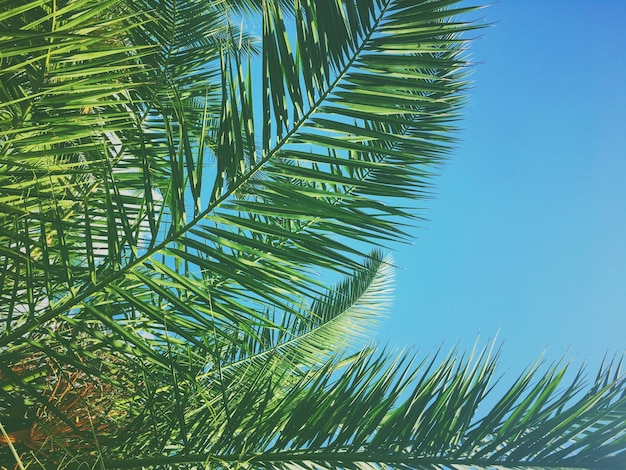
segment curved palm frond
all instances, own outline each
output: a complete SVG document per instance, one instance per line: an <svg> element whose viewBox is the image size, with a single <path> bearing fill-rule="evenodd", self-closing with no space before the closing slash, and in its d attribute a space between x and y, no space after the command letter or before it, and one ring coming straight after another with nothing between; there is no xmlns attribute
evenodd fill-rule
<svg viewBox="0 0 626 470"><path fill-rule="evenodd" d="M416 366L413 358L405 353L394 356L387 352L365 351L346 366L333 358L321 369L295 382L282 379L269 371L261 371L252 386L243 386L232 398L244 396L245 400L233 410L238 424L227 431L227 439L214 439L207 453L107 462L107 468L200 464L220 467L267 468L407 468L430 469L484 468L556 468L611 469L622 468L626 449L626 414L625 377L619 374L619 363L608 363L589 387L585 385L581 370L568 383L566 366L555 365L544 370L535 362L498 400L491 397L498 354L492 354L490 348L464 356L454 351L438 363L436 357L422 360ZM490 405L483 404L489 396ZM288 391L278 391L286 385Z"/></svg>
<svg viewBox="0 0 626 470"><path fill-rule="evenodd" d="M463 42L458 35L472 26L447 20L457 12L442 10L446 2L411 5L402 2L302 3L296 9L296 54L291 54L280 7L268 1L263 11L263 80L273 101L264 100L261 146L257 150L252 79L241 74L240 48L220 48L215 36L229 31L215 27L224 12L189 0L173 10L159 4L150 9L125 2L122 14L130 12L146 20L125 29L121 43L151 51L144 57L126 52L123 60L136 61L141 74L126 77L123 103L114 105L126 124L117 127L109 119L86 127L95 165L71 167L88 186L73 198L71 216L56 209L59 204L69 205L72 198L55 195L54 229L37 225L39 210L21 212L22 224L14 238L27 240L25 249L11 248L8 259L20 279L42 278L38 286L22 282L7 283L7 296L20 293L30 313L7 323L0 345L7 345L24 338L48 322L63 321L79 329L94 321L103 328L85 328L86 334L103 339L103 347L130 348L168 369L171 364L159 353L165 349L187 354L187 343L203 360L215 346L216 333L228 344L232 328L253 336L257 325L280 328L263 313L269 307L297 317L301 314L297 306L323 291L313 270L328 269L345 272L358 266L358 251L346 239L369 241L401 239L398 218L409 214L384 198L420 195L427 169L444 153L462 90ZM201 173L208 150L215 151L217 178L210 202L204 205ZM16 148L12 139L7 144L15 160L24 160L33 150ZM36 266L28 252L35 248L44 252L44 263ZM371 104L364 105L363 84L371 91ZM43 106L46 100L29 95L33 105ZM69 56L59 63L73 64L83 59ZM385 110L380 99L396 95ZM336 24L330 30L324 23L331 17ZM221 69L221 84L211 80ZM73 164L63 160L63 173ZM312 44L308 38L325 38Z"/></svg>
<svg viewBox="0 0 626 470"><path fill-rule="evenodd" d="M404 227L419 217L401 201L427 197L431 171L448 154L466 85L465 34L477 26L454 18L469 11L452 0L328 0L264 1L40 0L17 2L0 0L0 265L0 416L19 419L6 435L38 456L81 458L105 448L108 468L186 463L254 467L428 467L515 465L601 466L616 463L624 449L624 380L603 371L588 392L581 392L579 379L560 393L563 372L555 368L542 375L532 367L482 419L474 418L491 380L496 361L483 353L474 361L451 355L438 366L432 359L412 368L410 356L369 351L346 358L334 353L370 324L388 296L389 264L377 251L365 256L372 246L405 239ZM260 43L239 29L233 15L259 15L263 25ZM328 291L320 275L348 275L345 282ZM130 455L145 456L138 460L112 461Z"/></svg>
<svg viewBox="0 0 626 470"><path fill-rule="evenodd" d="M322 296L307 310L308 320L299 319L283 325L279 330L263 330L253 337L245 337L246 347L240 350L228 344L215 352L193 380L187 382L180 376L177 385L182 396L176 397L173 382L166 377L155 375L149 380L161 388L158 396L142 398L149 406L141 406L139 402L132 403L134 407L143 409L144 413L135 419L136 424L130 427L124 452L128 455L155 455L161 447L153 442L147 446L144 441L157 437L168 444L168 452L191 453L231 439L230 434L240 428L239 420L250 418L248 409L261 407L264 402L251 398L257 391L253 390L256 384L279 379L283 387L288 383L294 384L350 345L379 318L389 300L391 274L389 260L383 260L379 253L373 253L372 257L357 271ZM184 426L187 440L176 439L183 433L182 424L175 419L163 420L164 416L174 417L178 399L184 412ZM152 426L148 417L153 412L159 416L159 426L150 433L145 432L145 426ZM264 399L274 402L280 399L282 391L274 390ZM164 436L173 436L168 441Z"/></svg>
<svg viewBox="0 0 626 470"><path fill-rule="evenodd" d="M231 368L233 375L242 375L241 369L249 367L252 363L267 362L271 357L279 355L280 359L279 367L286 367L290 370L299 367L309 367L318 363L329 356L334 356L347 347L355 347L355 341L360 338L366 338L391 303L391 288L393 280L392 261L390 256L383 258L381 251L374 251L365 261L363 265L340 283L315 299L310 306L302 305L298 307L302 312L298 317L284 317L279 329L260 327L254 336L247 337L247 348L235 347L230 343L220 355L226 364L222 366L222 372Z"/></svg>

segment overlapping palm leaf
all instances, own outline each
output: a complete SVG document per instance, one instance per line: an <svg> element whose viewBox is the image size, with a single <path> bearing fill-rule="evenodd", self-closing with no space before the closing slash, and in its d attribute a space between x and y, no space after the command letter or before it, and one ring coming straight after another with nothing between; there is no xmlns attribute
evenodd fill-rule
<svg viewBox="0 0 626 470"><path fill-rule="evenodd" d="M389 304L392 275L389 259L384 260L375 252L370 260L352 275L317 299L307 310L307 321L295 318L288 322L284 321L279 329L259 328L251 338L240 331L233 331L239 340L215 350L203 370L198 371L193 381L184 384L184 378L178 381L179 390L185 390L185 399L173 396L173 385L166 387L168 377L153 377L151 382L161 384L161 390L149 399L143 409L144 414L134 419L150 425L149 413L158 416L159 428L150 433L129 434L124 452L128 455L140 455L149 449L149 455L158 455L160 447L168 444L170 452L181 454L209 448L229 442L241 429L240 420L251 420L250 410L258 411L268 399L274 404L281 399L290 387L309 375L324 368L323 364L346 350L376 322ZM184 403L184 423L186 434L181 436L181 423L173 419L169 422L162 417L175 418L175 408L181 399ZM160 445L154 442L155 436L164 441ZM266 395L265 400L258 401L259 394ZM247 345L236 347L242 341L247 341ZM254 341L259 336L263 341Z"/></svg>
<svg viewBox="0 0 626 470"><path fill-rule="evenodd" d="M111 468L116 457L143 456L120 466L172 464L186 462L276 467L395 466L497 465L505 461L577 463L564 449L573 449L581 464L602 463L623 448L623 380L593 391L549 443L538 439L552 415L535 404L551 397L561 375L529 376L480 422L472 417L493 373L494 362L484 357L471 364L454 357L413 370L405 354L390 363L387 355L367 352L342 360L338 353L373 320L387 301L390 263L370 246L405 239L404 226L418 220L408 201L427 197L431 171L448 154L465 84L465 35L474 25L454 19L468 11L450 0L268 1L220 1L87 0L0 2L1 80L0 273L0 412L8 416L29 416L30 436L21 443L37 455L76 457L99 448ZM92 403L95 418L112 408L116 421L81 420L75 411ZM240 27L255 16L263 26L258 41ZM535 439L546 446L532 455L511 445ZM417 387L406 403L399 398L412 382ZM520 399L528 412L522 418L512 410ZM340 275L346 280L331 289L325 280ZM533 376L545 384L534 390L527 382ZM603 439L601 452L592 448Z"/></svg>
<svg viewBox="0 0 626 470"><path fill-rule="evenodd" d="M498 355L489 347L466 355L454 351L442 359L435 356L417 361L414 354L364 351L347 363L331 359L321 369L298 378L277 374L272 370L259 370L253 383L231 384L228 397L232 407L228 418L215 420L228 426L207 426L206 431L193 433L206 439L203 445L209 452L107 462L108 468L131 468L150 465L199 465L223 467L324 469L329 468L406 468L431 469L504 468L509 469L558 468L623 469L626 446L624 376L620 377L619 362L608 362L594 380L587 384L583 371L571 376L566 367L558 364L546 368L536 362L499 397L492 396Z"/></svg>
<svg viewBox="0 0 626 470"><path fill-rule="evenodd" d="M132 27L110 15L126 28L116 51L139 71L118 80L103 76L99 89L106 99L76 100L73 131L62 130L76 162L52 142L63 181L46 186L55 188L45 225L33 227L40 210L25 209L19 229L26 251L36 248L44 252L44 263L35 270L42 279L37 286L26 285L34 275L6 282L8 298L21 295L20 306L30 312L9 323L1 340L4 345L23 337L47 322L95 319L104 325L104 333L113 332L157 362L163 358L148 343L160 341L176 348L173 338L209 352L216 333L229 341L232 328L254 335L258 325L280 328L262 312L270 308L301 317L298 305L322 290L314 270L331 269L346 272L357 266L356 251L345 240L399 239L397 218L406 212L379 198L413 195L425 182L428 167L442 156L459 99L462 41L452 38L470 26L443 21L452 13L421 17L424 8L437 10L441 5L363 2L353 6L330 2L298 5L296 54L291 54L280 8L269 1L263 8L263 93L272 97L263 104L262 126L255 126L253 81L242 76L246 48L236 46L232 28L220 29L223 10L184 2L175 9L130 4L114 5L126 15L136 16ZM44 62L49 68L73 70L71 90L78 90L108 50L95 53L61 58ZM41 161L50 136L35 130L38 136L20 139L30 145L27 149L8 141L9 162ZM33 270L32 257L13 246L7 258L16 274ZM56 88L40 97L29 91L23 99L35 108L54 107L58 94ZM383 43L390 45L420 39L417 48L386 53L388 65L375 58ZM215 188L203 189L202 169L212 152L215 162ZM358 80L369 80L373 104L363 105ZM341 28L324 29L318 15L343 21ZM397 96L385 113L377 101L391 93ZM40 185L49 180L49 168L28 184ZM390 87L379 79L384 71L398 77ZM78 182L66 183L68 169L74 168ZM75 146L84 136L74 129L83 129L88 149ZM51 29L59 22L60 14L50 14ZM320 33L326 38L310 45L307 41ZM31 117L11 136L34 124ZM405 38L401 28L414 31L414 37ZM50 73L44 66L35 71L43 77ZM106 89L119 80L120 91ZM77 72L75 62L90 72ZM115 120L105 115L113 106ZM32 148L40 138L44 149ZM45 126L56 129L46 115ZM139 53L124 52L134 45Z"/></svg>

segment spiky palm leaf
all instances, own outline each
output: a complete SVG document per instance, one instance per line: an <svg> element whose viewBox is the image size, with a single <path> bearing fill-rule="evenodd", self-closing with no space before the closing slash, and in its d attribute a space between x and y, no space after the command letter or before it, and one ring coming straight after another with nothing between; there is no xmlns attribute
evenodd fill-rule
<svg viewBox="0 0 626 470"><path fill-rule="evenodd" d="M397 216L408 215L392 203L381 204L380 197L415 196L423 185L427 169L440 158L459 99L462 41L454 37L469 26L442 21L451 14L422 15L436 6L366 3L344 7L333 2L297 6L299 44L294 55L290 52L279 7L270 2L264 6L263 63L265 91L261 145L255 139L252 81L244 81L240 57L201 39L215 33L218 11L184 2L173 11L156 9L156 18L130 28L125 38L152 52L144 57L126 53L124 61L138 61L138 76L130 75L122 90L90 102L76 99L75 115L101 105L93 120L78 118L88 149L75 148L79 131L63 129L66 148L71 142L74 161L55 146L55 163L65 179L49 183L49 168L26 176L29 185L53 187L48 209L32 209L19 198L11 206L22 208L21 246L10 250L7 259L15 272L35 270L43 285L23 286L17 278L5 283L13 296L19 292L29 314L8 322L3 345L23 336L46 322L68 314L96 318L110 328L119 328L121 316L134 316L125 341L141 343L141 332L164 321L158 310L171 312L168 328L187 341L199 345L198 330L210 328L220 331L268 320L258 312L271 305L298 316L296 305L320 288L310 269L326 268L343 271L356 266L355 251L344 239L399 239ZM7 145L8 170L48 153L49 135L38 131L44 148L36 147L36 138L21 139L30 147ZM217 158L214 188L202 189L205 154L211 148ZM37 109L61 95L54 89L36 99L31 91L24 99ZM318 24L318 13L342 22L328 31ZM125 121L117 127L105 116L111 105ZM33 264L20 250L43 252L41 264ZM71 90L80 89L76 81L85 79L72 69ZM86 187L65 180L70 169ZM58 58L61 64L76 62L88 53L79 56ZM323 33L324 39L310 44L303 40ZM82 256L68 253L75 246L84 247ZM222 73L222 85L214 79L218 63ZM363 88L372 96L372 104L364 104ZM303 30L308 24L321 28L319 32ZM22 135L23 128L11 128L10 133ZM155 310L148 298L160 299ZM42 79L51 72L37 69ZM45 273L61 271L52 279ZM199 62L199 50L208 56ZM154 52L153 38L161 47Z"/></svg>
<svg viewBox="0 0 626 470"><path fill-rule="evenodd" d="M196 458L281 466L258 456L295 451L283 461L303 465L294 455L311 456L302 432L315 432L318 445L341 431L347 423L310 417L319 429L304 430L294 425L300 407L326 406L325 394L358 405L367 385L353 397L346 386L366 379L382 398L389 383L405 372L397 367L383 368L384 359L366 355L351 359L342 379L330 387L342 361L332 355L385 298L387 261L361 247L405 238L401 227L415 216L399 200L425 197L431 170L447 154L464 89L464 33L475 26L453 19L468 9L449 9L454 0L408 1L393 0L333 1L259 2L115 0L0 1L2 68L0 207L2 402L3 414L25 415L54 440L45 452L72 455L91 449L75 445L77 436L92 439L52 391L66 379L53 372L65 364L78 384L93 379L105 390L119 390L112 403L120 417L112 444L106 431L93 422L91 432L110 458L132 455L154 456L154 463ZM363 446L391 428L393 399L385 398L375 421L362 421ZM231 20L241 12L261 17L263 26L259 45ZM440 394L447 398L464 374L444 360ZM475 442L491 438L498 449L509 434L496 432L500 416L476 430ZM345 284L328 292L318 274L348 274ZM77 396L88 404L96 399L90 389L77 387ZM619 413L604 433L609 436L624 420ZM372 447L372 464L384 464L379 448ZM353 441L337 440L334 449L344 453ZM459 425L454 439L464 439L472 429ZM467 425L473 407L460 401ZM386 440L383 452L403 451ZM33 361L48 373L29 373ZM320 466L334 460L313 457ZM617 438L603 455L623 442Z"/></svg>
<svg viewBox="0 0 626 470"><path fill-rule="evenodd" d="M427 169L443 154L448 125L459 99L462 40L453 38L469 26L443 21L450 13L420 17L424 8L437 10L442 5L412 6L367 2L345 7L334 3L298 5L299 38L295 56L290 52L279 6L270 2L263 6L263 81L273 101L265 100L261 126L255 126L253 86L242 74L243 48L236 47L232 28L224 25L222 3L125 3L95 4L85 1L62 5L33 2L16 9L4 9L20 31L26 31L42 44L16 49L14 64L3 73L17 84L6 91L5 161L4 203L6 208L3 291L7 311L1 345L13 344L51 322L103 325L86 332L118 349L130 348L166 368L171 365L153 345L158 342L171 350L193 345L194 354L209 355L218 344L231 342L233 329L253 337L258 327L280 328L262 312L278 308L284 315L303 316L298 306L322 290L313 270L330 269L344 272L357 266L356 251L344 239L398 239L397 217L406 213L392 204L382 204L378 197L413 196ZM357 82L365 80L377 100L394 93L393 110L364 105ZM417 49L386 50L384 63L377 59L381 44L419 40ZM214 187L205 189L203 169L212 152L216 162ZM343 22L330 30L320 26L319 13ZM319 33L301 28L319 27L324 40L308 43ZM7 43L21 43L22 32L7 36ZM389 85L379 79L385 70L396 79ZM319 127L330 117L336 121L324 134ZM412 38L397 28L414 29ZM99 14L108 15L110 21L99 22ZM397 13L406 12L407 24Z"/></svg>
<svg viewBox="0 0 626 470"><path fill-rule="evenodd" d="M107 462L108 468L131 468L153 465L201 465L225 468L392 468L445 469L480 468L570 468L613 469L624 468L626 445L624 377L619 374L619 363L608 363L591 384L585 384L581 370L573 379L566 379L567 366L554 365L543 370L537 361L498 400L491 397L498 354L489 347L468 356L453 352L441 360L434 356L415 363L412 354L364 351L346 365L336 360L328 361L323 369L301 377L297 382L266 370L260 370L252 386L237 384L229 397L237 405L227 420L231 426L207 429L203 446L211 450L205 453ZM492 402L487 410L480 410L488 396Z"/></svg>

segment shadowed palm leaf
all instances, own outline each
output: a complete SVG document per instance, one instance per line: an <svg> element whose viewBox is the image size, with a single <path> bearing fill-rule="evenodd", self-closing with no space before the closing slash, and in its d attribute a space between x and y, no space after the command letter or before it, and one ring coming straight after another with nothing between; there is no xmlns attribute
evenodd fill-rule
<svg viewBox="0 0 626 470"><path fill-rule="evenodd" d="M440 361L436 356L415 364L413 355L365 350L346 363L330 360L321 369L303 376L294 383L293 376L276 375L273 370L259 370L253 384L231 384L229 402L235 405L227 421L232 425L219 429L213 428L204 437L203 447L211 448L209 453L107 463L114 468L130 468L143 465L184 463L253 468L403 468L444 469L479 468L623 468L626 443L624 381L609 363L586 388L580 372L570 384L563 380L568 367L556 365L541 372L539 363L533 364L482 416L479 407L493 387L497 354L485 349L466 356L453 352Z"/></svg>
<svg viewBox="0 0 626 470"><path fill-rule="evenodd" d="M624 446L624 380L604 372L590 391L579 392L579 382L562 392L555 390L563 374L553 369L542 375L532 369L482 421L473 417L493 374L494 360L484 357L468 362L454 356L413 368L407 355L367 352L345 356L350 340L367 330L389 299L390 261L369 247L407 238L403 226L414 223L419 214L403 207L408 199L426 198L432 169L448 154L465 84L464 34L476 26L454 19L472 9L455 8L456 1L403 1L397 0L262 2L114 0L0 1L1 86L0 273L0 413L12 420L2 443L21 446L54 462L92 452L103 457L108 468L181 463L281 467L454 466L613 465ZM252 17L263 21L258 40L240 29ZM329 289L321 276L346 279Z"/></svg>

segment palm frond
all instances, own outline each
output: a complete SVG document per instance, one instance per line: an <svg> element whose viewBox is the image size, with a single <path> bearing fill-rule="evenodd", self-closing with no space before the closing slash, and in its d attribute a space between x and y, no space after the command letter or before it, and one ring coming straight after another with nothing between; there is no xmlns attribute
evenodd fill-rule
<svg viewBox="0 0 626 470"><path fill-rule="evenodd" d="M337 351L369 327L387 302L391 263L370 247L406 239L406 229L421 215L405 205L428 196L431 173L450 151L465 87L467 34L477 25L457 19L471 10L452 0L326 0L206 2L134 0L0 1L0 327L0 416L21 419L6 435L37 456L60 457L109 456L108 468L188 463L221 466L326 468L542 466L609 467L624 456L624 378L602 370L590 388L582 389L580 374L562 390L565 369L531 367L480 419L476 413L491 386L496 360L486 350L466 358L454 352L437 365L434 358L413 365L413 356L367 350L347 357ZM239 15L258 16L263 28L258 41L239 28ZM322 274L347 279L329 290ZM139 460L112 461L129 455L144 456Z"/></svg>
<svg viewBox="0 0 626 470"><path fill-rule="evenodd" d="M567 366L554 365L544 369L536 362L498 400L491 397L498 354L492 352L492 346L465 356L454 351L442 360L425 358L416 364L413 354L365 351L346 366L333 358L321 369L294 383L262 370L251 387L242 386L244 401L236 410L239 426L228 434L228 439L216 439L208 452L170 457L164 456L120 462L107 462L108 468L132 468L143 465L208 464L220 467L241 466L247 468L409 468L432 469L485 468L555 468L610 469L623 467L626 444L626 402L624 376L614 369L620 363L608 363L591 384L585 384L581 370L568 380ZM488 399L490 408L482 415L479 409ZM278 392L286 384L289 390Z"/></svg>
<svg viewBox="0 0 626 470"><path fill-rule="evenodd" d="M381 243L402 238L400 218L410 215L394 203L392 198L420 196L429 168L445 153L462 88L463 43L459 35L473 26L447 20L455 11L438 12L444 3L409 5L399 2L361 2L357 5L329 2L300 4L296 11L295 55L291 50L280 6L268 1L263 11L263 79L274 102L264 101L261 131L256 133L253 80L243 72L243 49L226 47L229 31L216 26L223 12L194 2L182 3L173 11L169 6L128 3L123 10L142 18L137 27L125 27L125 40L140 50L152 51L144 57L126 53L127 60L137 61L142 74L127 77L122 102L114 107L130 127L122 130L109 121L85 128L99 137L88 168L76 167L79 180L89 182L73 199L59 194L53 202L69 207L54 216L55 226L39 225L27 209L18 230L28 246L44 251L44 265L34 265L33 256L11 247L8 252L18 273L34 269L42 278L37 286L6 282L8 297L22 292L29 314L8 322L1 346L24 337L47 322L62 319L78 326L92 319L159 363L151 343L171 348L173 337L209 354L215 331L228 344L232 328L254 331L249 325L279 328L263 312L276 309L288 316L301 316L298 306L324 291L314 271L333 270L346 273L358 266L359 251L348 240ZM201 188L201 173L208 150L215 151L217 180L210 193ZM395 94L394 113L381 112L379 97ZM361 80L374 92L372 106L364 109ZM400 29L404 41L415 41L416 49L395 49ZM390 86L379 79L382 73L399 78ZM207 130L216 119L220 123L214 136ZM201 204L205 193L214 195L208 205ZM327 18L334 18L336 29L325 26ZM221 71L221 84L213 81L216 69ZM56 191L68 191L67 185L55 184ZM263 136L258 152L255 135ZM312 44L308 39L320 36L324 39ZM25 150L14 154L23 160ZM380 54L383 43L390 47Z"/></svg>
<svg viewBox="0 0 626 470"><path fill-rule="evenodd" d="M375 250L365 261L362 267L315 299L310 306L303 305L298 307L303 311L298 317L283 316L279 328L260 327L256 334L246 339L247 347L229 345L220 355L226 364L221 369L234 369L234 375L242 375L241 370L256 362L266 362L271 357L280 356L279 366L288 368L309 367L330 356L334 356L348 347L354 348L356 340L366 338L391 303L391 287L393 280L392 261L390 256L383 258L382 253Z"/></svg>

